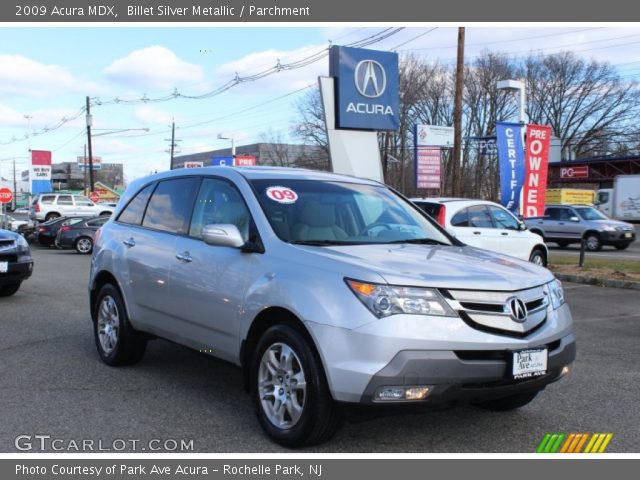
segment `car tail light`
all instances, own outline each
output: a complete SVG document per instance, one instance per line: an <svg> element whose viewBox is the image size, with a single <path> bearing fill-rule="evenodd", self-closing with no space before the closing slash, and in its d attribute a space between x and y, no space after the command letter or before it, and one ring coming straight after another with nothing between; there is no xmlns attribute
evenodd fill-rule
<svg viewBox="0 0 640 480"><path fill-rule="evenodd" d="M48 230L44 227L40 227L38 230L39 234L40 233L47 231Z"/></svg>
<svg viewBox="0 0 640 480"><path fill-rule="evenodd" d="M62 226L59 231L62 232L69 231L71 229L70 226Z"/></svg>
<svg viewBox="0 0 640 480"><path fill-rule="evenodd" d="M40 212L40 208L39 203L37 200L34 204L34 209L35 213L39 213Z"/></svg>
<svg viewBox="0 0 640 480"><path fill-rule="evenodd" d="M443 227L445 227L445 221L446 207L445 205L441 205L440 210L439 209L437 220L439 224Z"/></svg>

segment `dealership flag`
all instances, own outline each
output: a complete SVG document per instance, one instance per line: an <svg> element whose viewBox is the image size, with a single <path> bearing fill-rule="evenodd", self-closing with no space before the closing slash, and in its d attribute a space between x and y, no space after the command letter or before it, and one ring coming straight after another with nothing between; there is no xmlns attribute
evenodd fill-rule
<svg viewBox="0 0 640 480"><path fill-rule="evenodd" d="M523 193L523 206L522 210L524 218L544 215L544 211L547 181L548 161L551 130L551 126L528 125L526 135L527 140L526 145L526 171L524 188Z"/></svg>
<svg viewBox="0 0 640 480"><path fill-rule="evenodd" d="M49 151L31 150L31 167L30 171L31 191L33 195L40 193L52 192L51 177L52 153Z"/></svg>
<svg viewBox="0 0 640 480"><path fill-rule="evenodd" d="M520 195L525 177L525 164L524 151L522 141L522 125L513 123L496 122L496 131L501 189L501 204L511 211L517 214L519 205Z"/></svg>

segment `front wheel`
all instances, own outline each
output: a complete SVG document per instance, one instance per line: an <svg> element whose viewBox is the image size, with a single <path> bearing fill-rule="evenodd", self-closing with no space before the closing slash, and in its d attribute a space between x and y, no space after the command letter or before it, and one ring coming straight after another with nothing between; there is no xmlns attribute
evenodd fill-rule
<svg viewBox="0 0 640 480"><path fill-rule="evenodd" d="M75 248L78 253L83 254L91 254L93 246L93 242L91 238L87 237L81 237L76 240L75 244Z"/></svg>
<svg viewBox="0 0 640 480"><path fill-rule="evenodd" d="M547 263L547 261L545 253L540 248L536 248L532 250L529 260L529 262L533 263L533 264L541 266L546 267Z"/></svg>
<svg viewBox="0 0 640 480"><path fill-rule="evenodd" d="M250 391L259 422L268 435L276 442L286 447L297 447L322 443L331 438L341 425L342 412L331 397L320 360L305 336L292 326L282 324L272 326L260 337L253 356L250 368Z"/></svg>
<svg viewBox="0 0 640 480"><path fill-rule="evenodd" d="M21 285L21 282L16 283L0 286L0 297L5 297L14 295L19 289Z"/></svg>
<svg viewBox="0 0 640 480"><path fill-rule="evenodd" d="M598 251L602 249L602 243L600 239L599 235L598 235L594 233L589 233L585 238L586 245L586 249L589 251Z"/></svg>
<svg viewBox="0 0 640 480"><path fill-rule="evenodd" d="M530 403L536 397L538 392L529 392L511 395L506 397L478 402L475 404L478 406L485 409L495 411L507 411L520 408Z"/></svg>
<svg viewBox="0 0 640 480"><path fill-rule="evenodd" d="M101 359L107 364L112 366L129 365L135 364L141 360L145 352L147 341L143 336L130 325L121 295L118 289L113 284L106 284L100 289L95 306L94 317L94 336L97 349Z"/></svg>

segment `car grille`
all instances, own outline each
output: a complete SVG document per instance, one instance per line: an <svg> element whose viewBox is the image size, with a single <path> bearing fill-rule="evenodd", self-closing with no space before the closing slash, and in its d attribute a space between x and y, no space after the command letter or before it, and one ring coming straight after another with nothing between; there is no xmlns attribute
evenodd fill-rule
<svg viewBox="0 0 640 480"><path fill-rule="evenodd" d="M450 305L469 326L476 329L502 335L517 337L524 337L531 334L545 323L547 316L547 308L549 304L549 299L545 288L541 286L534 288L509 292L489 291L445 290L441 292ZM526 307L526 318L517 321L512 317L508 302L514 297L522 301Z"/></svg>
<svg viewBox="0 0 640 480"><path fill-rule="evenodd" d="M16 242L12 239L3 239L1 240L0 241L0 254L9 250L11 250L15 248L15 244Z"/></svg>
<svg viewBox="0 0 640 480"><path fill-rule="evenodd" d="M17 260L17 255L13 254L1 254L0 252L0 262L16 262Z"/></svg>

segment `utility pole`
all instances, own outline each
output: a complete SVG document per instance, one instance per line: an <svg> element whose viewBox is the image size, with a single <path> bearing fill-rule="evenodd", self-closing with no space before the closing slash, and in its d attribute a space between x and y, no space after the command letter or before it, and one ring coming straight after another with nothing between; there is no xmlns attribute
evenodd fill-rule
<svg viewBox="0 0 640 480"><path fill-rule="evenodd" d="M165 139L165 141L169 141L170 143L170 147L166 152L170 153L170 169L173 169L174 154L179 152L177 152L174 148L178 146L177 143L181 140L176 140L175 137L175 121L172 120L171 131L171 139Z"/></svg>
<svg viewBox="0 0 640 480"><path fill-rule="evenodd" d="M462 102L464 83L464 54L465 32L465 27L459 27L458 32L457 59L454 106L454 143L452 163L452 195L456 197L461 195L461 145L462 141L461 136Z"/></svg>
<svg viewBox="0 0 640 480"><path fill-rule="evenodd" d="M94 182L93 167L92 144L91 131L92 121L92 117L90 113L90 100L89 96L86 96L86 117L87 135L87 139L89 162L89 179L90 193L94 191Z"/></svg>
<svg viewBox="0 0 640 480"><path fill-rule="evenodd" d="M17 188L16 169L16 165L15 156L13 159L13 203L13 209L14 211L17 207Z"/></svg>
<svg viewBox="0 0 640 480"><path fill-rule="evenodd" d="M85 142L84 146L83 161L83 193L84 195L88 195L87 188L87 146Z"/></svg>

